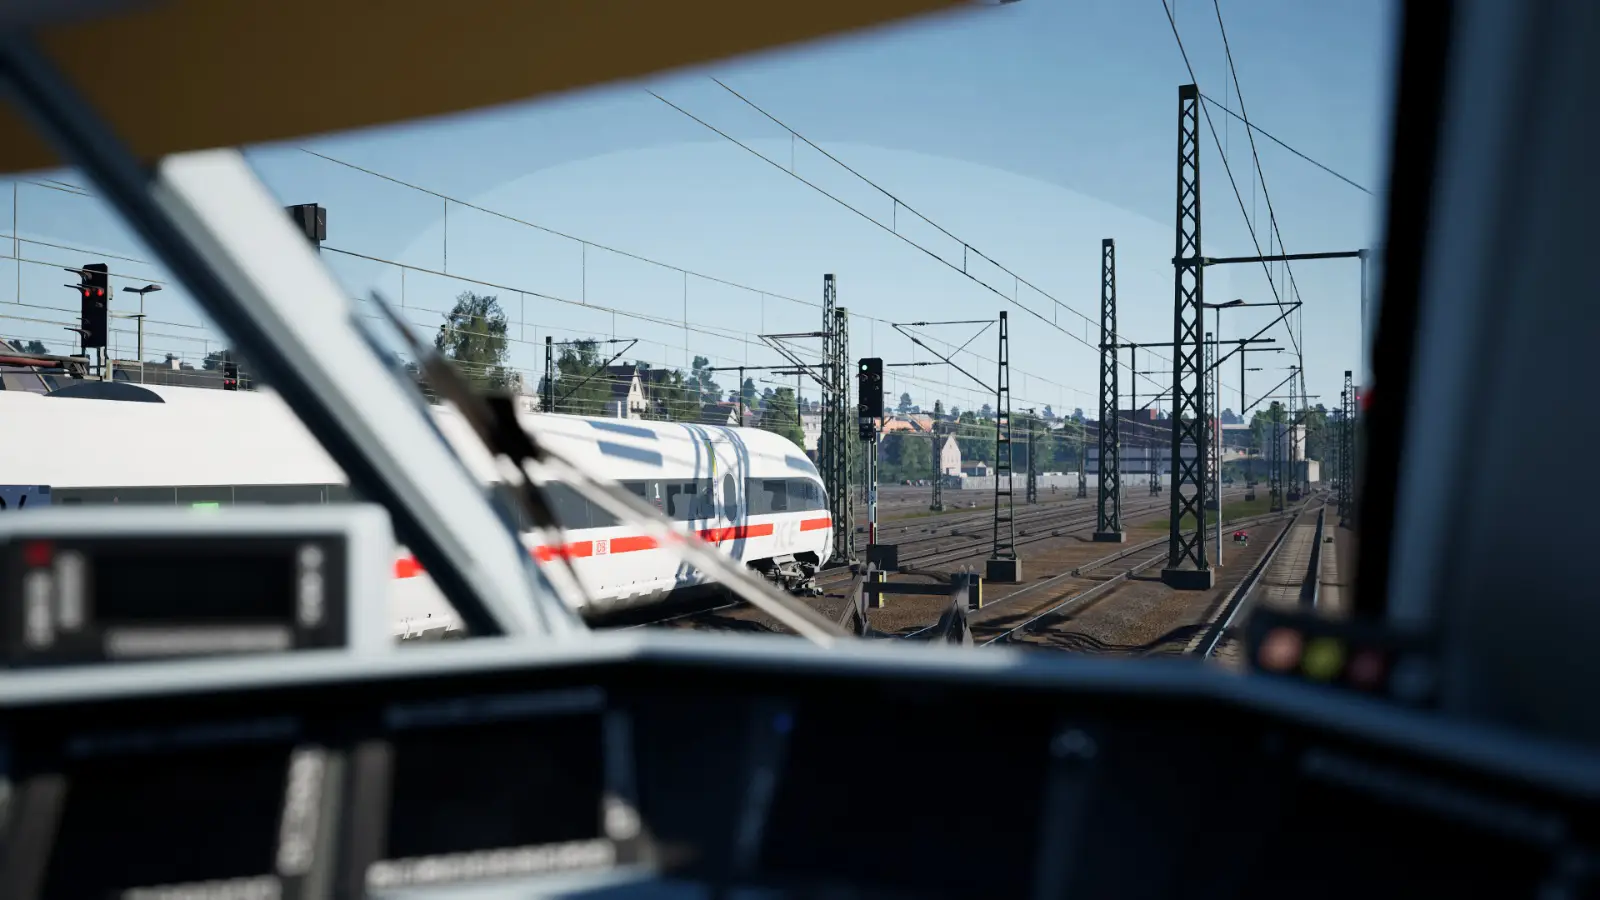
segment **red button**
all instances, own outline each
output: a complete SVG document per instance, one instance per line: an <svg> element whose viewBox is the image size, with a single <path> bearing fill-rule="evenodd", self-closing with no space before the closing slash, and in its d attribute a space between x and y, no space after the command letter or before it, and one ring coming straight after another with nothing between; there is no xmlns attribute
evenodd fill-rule
<svg viewBox="0 0 1600 900"><path fill-rule="evenodd" d="M23 551L24 565L34 568L48 567L51 563L53 555L53 548L51 542L41 541L33 541L24 545Z"/></svg>

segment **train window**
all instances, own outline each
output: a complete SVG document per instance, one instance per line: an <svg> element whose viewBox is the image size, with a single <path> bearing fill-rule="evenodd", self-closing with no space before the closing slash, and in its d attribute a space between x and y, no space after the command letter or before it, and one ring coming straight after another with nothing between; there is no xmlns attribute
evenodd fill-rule
<svg viewBox="0 0 1600 900"><path fill-rule="evenodd" d="M787 490L791 511L804 511L819 510L823 508L821 489L818 483L809 479L788 479Z"/></svg>
<svg viewBox="0 0 1600 900"><path fill-rule="evenodd" d="M232 486L184 486L175 488L175 502L181 506L230 504L234 503L234 495Z"/></svg>
<svg viewBox="0 0 1600 900"><path fill-rule="evenodd" d="M776 513L789 511L789 506L786 482L782 480L762 480L761 489L766 496L766 500L769 511Z"/></svg>
<svg viewBox="0 0 1600 900"><path fill-rule="evenodd" d="M56 493L60 502L71 504L96 505L173 505L176 501L176 489L172 487L97 487L93 488L57 488Z"/></svg>
<svg viewBox="0 0 1600 900"><path fill-rule="evenodd" d="M637 481L622 482L622 486L627 490L642 499L648 499L647 482Z"/></svg>
<svg viewBox="0 0 1600 900"><path fill-rule="evenodd" d="M740 518L740 507L736 483L732 475L725 475L723 479L723 493L724 517L730 520L736 520Z"/></svg>
<svg viewBox="0 0 1600 900"><path fill-rule="evenodd" d="M237 504L271 504L275 505L296 504L320 504L327 501L329 486L310 484L305 485L241 485L233 487L233 502Z"/></svg>
<svg viewBox="0 0 1600 900"><path fill-rule="evenodd" d="M565 529L581 529L589 527L589 506L586 500L566 485L557 483L545 483L541 488L551 507L551 511L558 525Z"/></svg>
<svg viewBox="0 0 1600 900"><path fill-rule="evenodd" d="M693 482L663 483L666 506L670 516L676 520L690 520L699 517L699 498Z"/></svg>

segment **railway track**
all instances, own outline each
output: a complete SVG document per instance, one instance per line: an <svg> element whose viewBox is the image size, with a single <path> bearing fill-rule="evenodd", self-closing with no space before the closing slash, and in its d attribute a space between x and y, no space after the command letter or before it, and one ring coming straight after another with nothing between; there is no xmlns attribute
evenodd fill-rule
<svg viewBox="0 0 1600 900"><path fill-rule="evenodd" d="M713 630L754 630L755 623L739 615L729 616L722 614L744 610L744 604L727 600L709 599L694 605L650 617L614 623L610 627L617 629L641 627L692 627ZM1117 549L1101 559L1076 565L1072 570L1041 583L1024 587L991 603L989 609L1005 604L1013 597L1020 597L1056 586L1073 576L1084 577L1121 559L1131 566L1145 560L1144 553L1152 558L1164 557L1165 536L1131 546L1105 545ZM1096 511L1079 509L1041 511L1043 519L1036 518L1034 531L1045 532L1039 521L1049 522L1049 531L1016 541L1020 545L1064 536L1095 527ZM987 553L990 546L990 537L984 534L979 541L965 543L957 547L934 546L922 553L901 559L903 569L916 563L926 566ZM1165 511L1171 500L1161 497L1156 500L1124 507L1125 522L1132 528L1134 519ZM850 585L854 577L848 568L841 567L818 577L819 585L836 588ZM812 603L831 618L838 615L844 602L836 593L819 599ZM909 633L912 637L925 634L931 626L923 626ZM939 572L913 571L909 573L943 578ZM1271 518L1259 516L1241 520L1225 519L1225 523ZM907 625L898 625L882 636L889 637ZM780 628L763 626L759 630L783 633Z"/></svg>
<svg viewBox="0 0 1600 900"><path fill-rule="evenodd" d="M1092 507L1086 510L1081 508L1033 510L1016 518L1016 538L1012 544L1019 547L1093 528L1098 522L1098 510ZM901 571L909 573L982 554L992 547L992 533L937 535L899 543L901 547L942 542L951 537L962 539L951 545L931 546L899 559ZM1123 515L1126 519L1159 512L1169 507L1170 501L1164 494L1152 500L1138 501L1124 506ZM847 566L839 566L819 573L817 585L827 588L849 583L855 576ZM954 525L953 530L962 531L961 525ZM1223 496L1237 496L1237 491ZM986 516L983 525L990 521Z"/></svg>
<svg viewBox="0 0 1600 900"><path fill-rule="evenodd" d="M1162 536L1114 552L1010 593L985 606L980 613L985 619L971 624L975 643L980 646L1010 643L1042 630L1099 600L1127 581L1166 561L1169 538ZM1032 596L1046 595L1053 589L1068 587L1080 579L1093 581L1028 613L1022 620L1011 623L1003 617L995 617L993 611L1016 609L1016 601ZM1234 519L1224 518L1223 525L1233 527L1253 527L1298 516L1298 510ZM903 639L918 639L931 631L932 625L902 635Z"/></svg>
<svg viewBox="0 0 1600 900"><path fill-rule="evenodd" d="M1284 557L1285 548L1325 511L1326 495L1314 495L1302 504L1283 513L1252 517L1234 524L1263 526L1265 545L1256 552L1247 551L1232 558L1248 566L1236 582L1220 591L1178 595L1176 601L1164 592L1135 589L1107 607L1108 596L1163 560L1159 549L1130 548L1079 568L1096 570L1102 579L1029 611L1019 619L998 617L972 623L973 643L1034 645L1062 651L1144 656L1189 656L1207 660L1233 651L1235 624L1257 600L1274 565L1299 564L1298 558Z"/></svg>

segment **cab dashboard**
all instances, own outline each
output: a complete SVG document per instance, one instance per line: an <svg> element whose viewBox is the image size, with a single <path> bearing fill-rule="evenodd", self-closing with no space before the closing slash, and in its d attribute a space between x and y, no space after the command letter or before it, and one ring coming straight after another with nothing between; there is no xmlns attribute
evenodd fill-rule
<svg viewBox="0 0 1600 900"><path fill-rule="evenodd" d="M0 684L0 761L7 789L0 807L0 896L22 900L65 897L1063 897L1498 896L1594 896L1600 770L1591 754L1270 678L1240 678L1182 663L1041 659L942 648L856 647L828 652L783 637L729 641L724 635L604 635L555 646L488 638L363 657L319 652L12 671Z"/></svg>

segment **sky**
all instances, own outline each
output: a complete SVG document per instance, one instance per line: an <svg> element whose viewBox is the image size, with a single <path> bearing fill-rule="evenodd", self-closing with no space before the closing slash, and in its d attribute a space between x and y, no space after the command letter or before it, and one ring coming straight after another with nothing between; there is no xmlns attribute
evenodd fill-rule
<svg viewBox="0 0 1600 900"><path fill-rule="evenodd" d="M886 389L930 408L935 398L967 409L992 401L998 329L991 324L916 327L928 344L969 345L955 360L983 384L948 366L893 366L934 359L890 323L1009 318L1013 406L1096 413L1101 239L1116 241L1119 332L1125 342L1171 342L1178 85L1192 81L1217 102L1239 111L1212 2L1174 0L1178 31L1195 71L1191 79L1160 0L1024 0L534 102L370 131L246 149L253 168L284 204L317 202L329 210L324 259L355 299L377 290L428 335L464 289L496 295L511 321L511 365L538 374L544 337L637 340L622 358L681 368L699 354L721 366L782 364L756 335L820 329L823 273L837 276L838 303L851 311L851 355L886 359ZM1393 3L1374 0L1227 0L1220 5L1246 111L1256 125L1374 193L1370 196L1256 135L1263 190L1243 125L1210 107L1222 153L1202 119L1202 232L1206 256L1253 255L1252 220L1263 252L1356 250L1379 243L1392 85ZM77 298L60 266L110 262L116 314L138 313L138 298L121 287L163 283L146 301L145 358L174 353L194 363L229 342L92 194L50 186L87 184L77 172L58 170L0 185L0 223L0 334L66 349ZM1312 401L1336 406L1344 369L1360 369L1359 265L1344 259L1291 266L1303 314L1268 332L1285 352L1252 354L1244 388L1249 403L1286 376L1296 342L1303 347ZM1207 301L1275 299L1262 265L1208 268ZM1137 389L1136 406L1171 384L1171 350L1139 350ZM1221 312L1223 339L1251 335L1278 313L1266 306ZM893 201L710 80L712 75L897 198ZM1223 369L1223 407L1240 409L1240 374L1233 360ZM116 355L135 355L134 321L113 321ZM964 241L1006 270L969 258L968 271L993 291L961 274ZM745 144L743 148L650 94L650 90ZM1294 299L1283 265L1273 272L1282 300ZM1268 196L1284 243L1269 239ZM754 374L760 384L793 385L793 378Z"/></svg>

